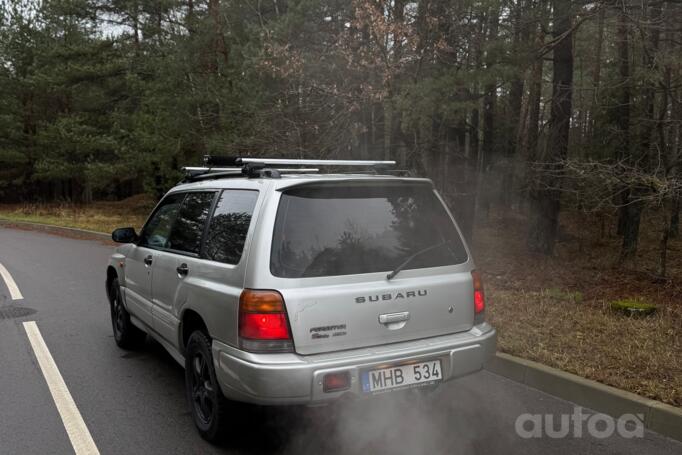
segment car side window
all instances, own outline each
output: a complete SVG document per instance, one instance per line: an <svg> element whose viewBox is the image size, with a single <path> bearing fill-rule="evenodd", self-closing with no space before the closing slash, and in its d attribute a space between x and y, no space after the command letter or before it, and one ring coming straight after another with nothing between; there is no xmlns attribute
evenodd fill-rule
<svg viewBox="0 0 682 455"><path fill-rule="evenodd" d="M202 237L214 198L215 192L189 192L184 200L172 228L167 248L178 251L194 254L199 254Z"/></svg>
<svg viewBox="0 0 682 455"><path fill-rule="evenodd" d="M166 248L173 224L175 220L185 195L184 193L176 193L167 196L161 203L143 229L140 240L139 246L161 249Z"/></svg>
<svg viewBox="0 0 682 455"><path fill-rule="evenodd" d="M248 190L225 190L221 194L209 226L204 249L204 257L211 260L231 264L237 264L241 257L253 212L258 196L258 191Z"/></svg>

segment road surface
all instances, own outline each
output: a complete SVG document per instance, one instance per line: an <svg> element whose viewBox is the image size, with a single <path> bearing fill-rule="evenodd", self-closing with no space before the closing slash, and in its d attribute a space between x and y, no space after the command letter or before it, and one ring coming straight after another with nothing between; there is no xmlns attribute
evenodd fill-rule
<svg viewBox="0 0 682 455"><path fill-rule="evenodd" d="M104 284L106 260L112 248L97 241L76 240L37 232L0 227L0 261L6 272L0 274L0 454L70 454L79 446L80 453L127 454L250 454L271 453L294 454L396 453L403 454L467 454L471 453L568 454L580 453L619 454L682 454L682 444L646 430L643 437L625 438L618 434L602 439L584 434L555 439L548 436L527 439L520 437L515 429L516 418L525 413L552 416L558 426L562 415L574 414L574 405L485 371L446 384L428 396L405 393L387 395L370 401L348 401L329 406L310 408L258 408L238 427L238 435L220 448L207 444L195 432L184 396L183 369L156 343L148 340L143 349L135 352L122 351L113 341Z"/></svg>

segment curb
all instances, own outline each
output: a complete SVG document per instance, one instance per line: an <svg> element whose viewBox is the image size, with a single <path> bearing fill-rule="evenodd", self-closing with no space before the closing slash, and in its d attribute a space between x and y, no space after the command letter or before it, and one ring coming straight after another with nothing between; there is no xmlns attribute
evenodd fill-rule
<svg viewBox="0 0 682 455"><path fill-rule="evenodd" d="M108 234L96 231L54 225L48 224L24 221L18 221L6 219L0 219L0 226L14 227L24 227L48 233L57 234L67 234L73 236L94 238L98 240L102 240L111 241L111 234Z"/></svg>
<svg viewBox="0 0 682 455"><path fill-rule="evenodd" d="M626 413L643 415L644 428L682 442L682 409L651 399L647 398L535 362L498 352L485 366L486 370L573 403L618 418Z"/></svg>

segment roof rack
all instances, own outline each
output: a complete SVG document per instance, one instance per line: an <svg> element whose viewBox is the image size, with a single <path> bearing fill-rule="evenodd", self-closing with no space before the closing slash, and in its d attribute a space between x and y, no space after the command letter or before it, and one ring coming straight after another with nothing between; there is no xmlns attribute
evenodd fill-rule
<svg viewBox="0 0 682 455"><path fill-rule="evenodd" d="M200 180L244 176L251 178L261 177L280 178L282 173L315 173L320 170L316 168L304 168L300 166L347 166L371 168L375 173L378 168L383 168L395 165L395 161L344 160L296 159L262 158L234 157L204 155L204 167L183 167L186 176L183 182L188 182Z"/></svg>
<svg viewBox="0 0 682 455"><path fill-rule="evenodd" d="M264 168L255 170L251 169L239 168L209 167L183 167L182 169L185 173L185 178L183 182L189 182L201 180L205 180L234 177L264 177L279 178L281 174L286 173L290 174L315 173L320 171L316 168L283 168L279 169L271 168ZM257 176L254 172L254 170L260 173Z"/></svg>
<svg viewBox="0 0 682 455"><path fill-rule="evenodd" d="M250 163L257 164L262 164L267 166L272 165L281 165L285 166L294 165L317 166L360 166L364 167L389 166L395 165L396 161L381 161L359 160L332 160L310 159L282 159L260 158L239 158L239 162L246 164Z"/></svg>

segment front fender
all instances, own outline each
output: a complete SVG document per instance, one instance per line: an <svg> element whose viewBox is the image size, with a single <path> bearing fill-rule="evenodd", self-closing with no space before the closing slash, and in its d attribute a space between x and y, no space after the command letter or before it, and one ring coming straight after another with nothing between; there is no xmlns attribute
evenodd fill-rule
<svg viewBox="0 0 682 455"><path fill-rule="evenodd" d="M120 285L125 287L125 256L122 254L117 252L112 255L109 259L108 263L107 282L109 282L110 278L109 270L112 269L115 271Z"/></svg>
<svg viewBox="0 0 682 455"><path fill-rule="evenodd" d="M116 271L120 286L126 287L126 272L125 274L126 259L135 245L133 244L124 244L117 247L109 258L108 263L108 270L112 269ZM109 273L107 273L107 280L109 280Z"/></svg>

